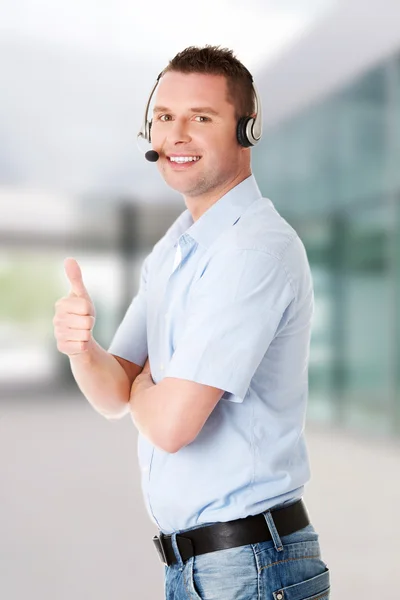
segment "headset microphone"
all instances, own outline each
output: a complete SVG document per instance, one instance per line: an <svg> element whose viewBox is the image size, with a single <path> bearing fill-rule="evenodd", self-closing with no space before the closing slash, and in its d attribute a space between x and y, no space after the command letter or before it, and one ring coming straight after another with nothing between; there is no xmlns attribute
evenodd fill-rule
<svg viewBox="0 0 400 600"><path fill-rule="evenodd" d="M154 150L150 150L146 152L145 153L144 152L144 150L139 143L139 138L143 136L139 133L137 137L137 144L140 151L143 152L147 161L152 162L156 162L160 157L159 153L158 152Z"/></svg>
<svg viewBox="0 0 400 600"><path fill-rule="evenodd" d="M156 162L159 158L159 153L153 150L152 150L145 152L145 157L148 161L152 162Z"/></svg>

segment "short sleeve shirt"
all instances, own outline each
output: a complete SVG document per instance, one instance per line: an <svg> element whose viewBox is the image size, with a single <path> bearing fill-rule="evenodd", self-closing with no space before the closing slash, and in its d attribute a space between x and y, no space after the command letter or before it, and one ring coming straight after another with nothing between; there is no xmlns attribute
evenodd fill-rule
<svg viewBox="0 0 400 600"><path fill-rule="evenodd" d="M184 211L144 261L139 292L131 303L108 351L141 365L149 357L153 379L157 384L165 377L179 378L219 388L225 392L195 440L175 453L168 453L157 447L139 433L138 448L143 493L149 515L164 534L214 522L242 518L300 497L309 478L309 463L303 432L307 405L309 348L314 301L312 279L305 249L297 233L278 213L271 200L262 197L254 177L250 176L227 193L194 222L189 211Z"/></svg>

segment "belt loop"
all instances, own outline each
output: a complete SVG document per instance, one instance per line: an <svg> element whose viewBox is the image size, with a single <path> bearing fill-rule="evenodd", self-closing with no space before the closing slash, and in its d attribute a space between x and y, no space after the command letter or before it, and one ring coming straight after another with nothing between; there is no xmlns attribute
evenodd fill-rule
<svg viewBox="0 0 400 600"><path fill-rule="evenodd" d="M172 533L171 536L171 540L173 549L179 566L179 570L183 572L184 567L184 563L181 556L176 539L177 533Z"/></svg>
<svg viewBox="0 0 400 600"><path fill-rule="evenodd" d="M270 510L268 510L262 513L266 521L268 527L275 546L275 548L278 552L283 550L283 547L281 539L277 530Z"/></svg>

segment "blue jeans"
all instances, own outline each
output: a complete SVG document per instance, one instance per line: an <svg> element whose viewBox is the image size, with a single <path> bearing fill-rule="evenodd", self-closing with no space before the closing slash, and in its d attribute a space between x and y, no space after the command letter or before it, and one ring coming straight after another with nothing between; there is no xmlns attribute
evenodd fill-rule
<svg viewBox="0 0 400 600"><path fill-rule="evenodd" d="M330 588L329 569L321 557L318 535L311 524L292 534L279 537L269 510L263 513L273 540L224 550L211 552L193 557L183 563L176 545L176 533L171 536L177 560L173 565L165 566L165 600L327 600L330 596Z"/></svg>

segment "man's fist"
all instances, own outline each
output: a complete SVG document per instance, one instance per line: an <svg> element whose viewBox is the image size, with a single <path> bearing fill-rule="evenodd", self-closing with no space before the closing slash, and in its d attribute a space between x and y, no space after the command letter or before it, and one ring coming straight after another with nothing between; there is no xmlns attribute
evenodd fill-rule
<svg viewBox="0 0 400 600"><path fill-rule="evenodd" d="M67 258L64 262L65 272L71 285L71 289L69 295L58 300L55 304L55 315L53 319L54 330L54 334L57 341L57 347L59 351L69 356L86 353L92 340L92 331L95 321L95 308L83 282L81 270L76 260L72 258Z"/></svg>

